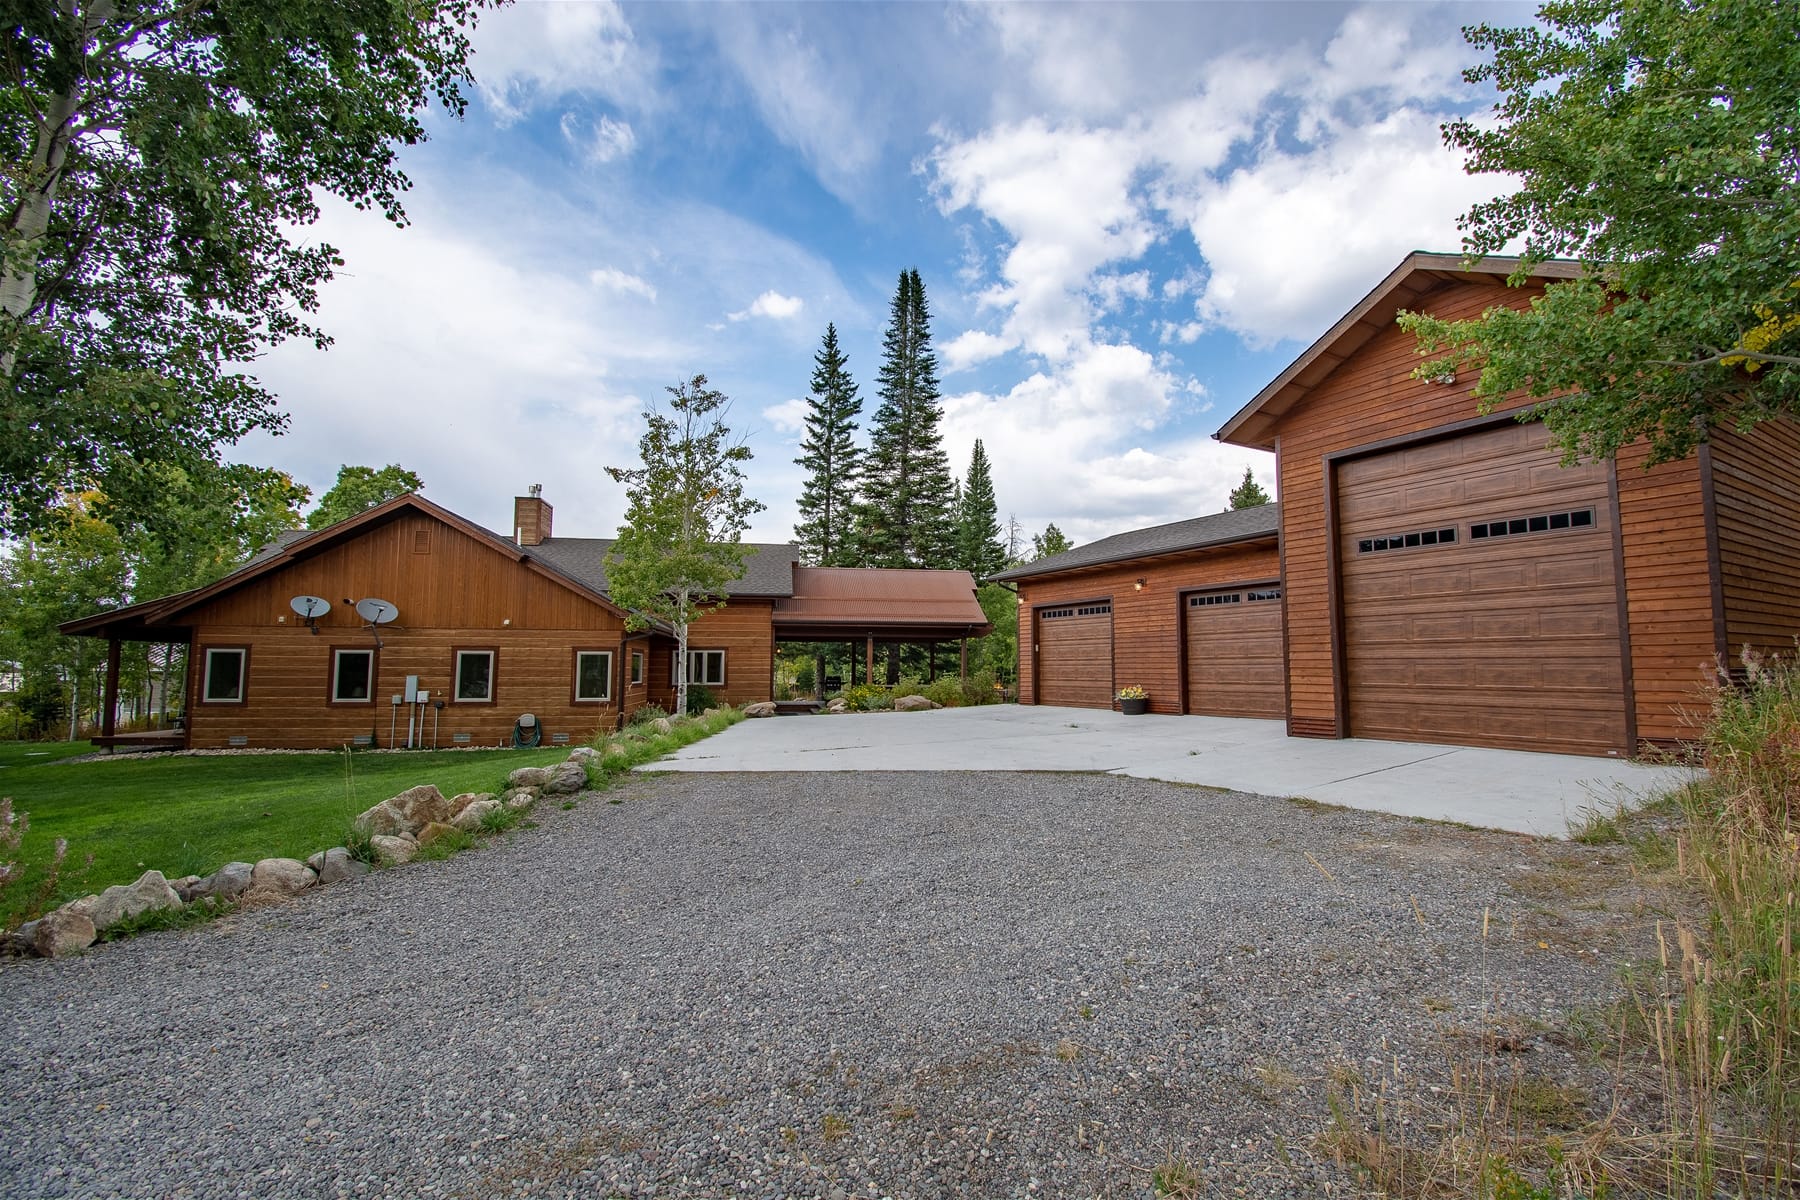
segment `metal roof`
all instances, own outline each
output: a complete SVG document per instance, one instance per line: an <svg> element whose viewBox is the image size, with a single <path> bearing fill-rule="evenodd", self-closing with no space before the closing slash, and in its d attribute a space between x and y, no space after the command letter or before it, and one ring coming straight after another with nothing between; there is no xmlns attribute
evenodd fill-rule
<svg viewBox="0 0 1800 1200"><path fill-rule="evenodd" d="M1451 282L1509 276L1522 265L1520 257L1488 256L1467 265L1461 255L1414 251L1354 307L1233 416L1213 436L1222 442L1274 451L1274 428L1279 420L1356 351L1381 332L1392 328L1399 310L1413 307L1423 295ZM1581 264L1567 260L1550 260L1533 265L1531 276L1542 279L1574 279L1583 275Z"/></svg>
<svg viewBox="0 0 1800 1200"><path fill-rule="evenodd" d="M570 538L552 537L535 546L523 547L525 557L534 558L597 591L607 592L605 559L616 538ZM791 544L743 543L747 551L744 573L727 587L727 595L738 597L760 596L775 597L792 595L794 588L794 570L799 551Z"/></svg>
<svg viewBox="0 0 1800 1200"><path fill-rule="evenodd" d="M793 570L793 595L776 600L773 617L777 632L789 637L797 626L825 633L871 632L878 637L937 632L947 636L978 636L991 630L977 599L975 578L963 570L864 568L813 568L796 566Z"/></svg>
<svg viewBox="0 0 1800 1200"><path fill-rule="evenodd" d="M1280 524L1280 504L1275 502L1118 534L993 576L996 581L1020 580L1098 566L1278 536Z"/></svg>

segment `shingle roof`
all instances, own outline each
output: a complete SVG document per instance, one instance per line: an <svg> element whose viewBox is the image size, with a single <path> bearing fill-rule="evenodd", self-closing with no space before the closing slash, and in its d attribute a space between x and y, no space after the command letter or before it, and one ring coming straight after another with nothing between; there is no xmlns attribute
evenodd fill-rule
<svg viewBox="0 0 1800 1200"><path fill-rule="evenodd" d="M1118 534L993 576L995 580L1015 580L1055 574L1077 569L1274 536L1279 532L1280 504L1270 503Z"/></svg>
<svg viewBox="0 0 1800 1200"><path fill-rule="evenodd" d="M607 592L605 556L616 539L552 537L534 546L522 548L525 554L597 591ZM766 544L744 543L750 553L746 556L744 573L727 588L729 596L791 596L794 590L793 569L799 553L792 544Z"/></svg>

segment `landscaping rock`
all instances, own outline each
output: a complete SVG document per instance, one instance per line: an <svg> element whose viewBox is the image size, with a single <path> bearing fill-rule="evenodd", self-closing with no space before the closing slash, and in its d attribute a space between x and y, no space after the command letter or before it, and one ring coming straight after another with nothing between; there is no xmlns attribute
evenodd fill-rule
<svg viewBox="0 0 1800 1200"><path fill-rule="evenodd" d="M418 851L418 842L405 837L385 835L374 835L371 839L371 845L381 862L392 864L403 864L409 862Z"/></svg>
<svg viewBox="0 0 1800 1200"><path fill-rule="evenodd" d="M569 761L575 761L583 763L598 760L601 753L595 748L588 746L581 746L570 750Z"/></svg>
<svg viewBox="0 0 1800 1200"><path fill-rule="evenodd" d="M409 829L415 832L430 823L447 821L451 815L450 804L435 785L425 784L409 789L389 799L386 803L405 818Z"/></svg>
<svg viewBox="0 0 1800 1200"><path fill-rule="evenodd" d="M323 865L326 853L326 851L322 850L316 852L307 859L305 865L317 874Z"/></svg>
<svg viewBox="0 0 1800 1200"><path fill-rule="evenodd" d="M756 718L774 717L777 713L776 705L772 702L757 702L746 706L744 712L747 717Z"/></svg>
<svg viewBox="0 0 1800 1200"><path fill-rule="evenodd" d="M671 717L660 717L648 722L648 727L656 734L665 735L673 732L675 727Z"/></svg>
<svg viewBox="0 0 1800 1200"><path fill-rule="evenodd" d="M460 794L452 798L448 803L448 815L445 820L452 823L470 805L478 801L496 799L492 793L478 793L470 792Z"/></svg>
<svg viewBox="0 0 1800 1200"><path fill-rule="evenodd" d="M33 942L35 931L40 922L33 920L22 924L15 930L6 935L0 946L0 952L16 956L21 956L35 953Z"/></svg>
<svg viewBox="0 0 1800 1200"><path fill-rule="evenodd" d="M252 887L257 890L284 896L291 896L313 885L317 880L317 874L304 863L290 858L266 858L255 864L252 873Z"/></svg>
<svg viewBox="0 0 1800 1200"><path fill-rule="evenodd" d="M130 885L114 885L97 896L84 897L64 906L63 910L83 916L90 920L98 931L103 931L145 912L182 907L182 900L160 871L147 871Z"/></svg>
<svg viewBox="0 0 1800 1200"><path fill-rule="evenodd" d="M902 697L895 700L893 704L894 711L901 712L922 711L940 708L940 705L923 696L915 695Z"/></svg>
<svg viewBox="0 0 1800 1200"><path fill-rule="evenodd" d="M849 711L849 704L843 697L837 697L828 702L825 707L824 711L829 714L841 714Z"/></svg>
<svg viewBox="0 0 1800 1200"><path fill-rule="evenodd" d="M347 848L337 847L323 852L321 864L317 869L318 883L324 885L367 874L371 869L369 865L353 857Z"/></svg>
<svg viewBox="0 0 1800 1200"><path fill-rule="evenodd" d="M543 785L543 795L573 794L585 790L588 785L587 773L582 763L575 761L566 761L548 769L546 780Z"/></svg>
<svg viewBox="0 0 1800 1200"><path fill-rule="evenodd" d="M623 741L610 741L606 747L603 758L610 759L627 757L631 752L630 746Z"/></svg>
<svg viewBox="0 0 1800 1200"><path fill-rule="evenodd" d="M535 788L513 788L508 790L501 796L501 800L507 807L517 810L529 808L536 802L539 796L539 791Z"/></svg>
<svg viewBox="0 0 1800 1200"><path fill-rule="evenodd" d="M235 900L250 887L254 868L251 863L234 861L225 865L211 875L201 880L190 889L190 900L212 897L227 901Z"/></svg>
<svg viewBox="0 0 1800 1200"><path fill-rule="evenodd" d="M35 923L32 939L32 949L38 956L49 958L61 958L84 950L94 943L98 931L93 921L82 913L69 911L65 908L52 912Z"/></svg>
<svg viewBox="0 0 1800 1200"><path fill-rule="evenodd" d="M490 795L479 798L462 808L450 822L455 828L471 833L481 828L483 822L488 814L499 810L502 806L499 800Z"/></svg>
<svg viewBox="0 0 1800 1200"><path fill-rule="evenodd" d="M407 818L388 801L383 801L358 815L352 823L358 831L373 835L394 836L410 830Z"/></svg>
<svg viewBox="0 0 1800 1200"><path fill-rule="evenodd" d="M538 767L524 767L513 770L508 776L508 788L529 787L545 789L551 774L551 769Z"/></svg>
<svg viewBox="0 0 1800 1200"><path fill-rule="evenodd" d="M457 832L457 828L449 823L441 822L431 822L419 831L416 844L420 848L428 846L446 836Z"/></svg>

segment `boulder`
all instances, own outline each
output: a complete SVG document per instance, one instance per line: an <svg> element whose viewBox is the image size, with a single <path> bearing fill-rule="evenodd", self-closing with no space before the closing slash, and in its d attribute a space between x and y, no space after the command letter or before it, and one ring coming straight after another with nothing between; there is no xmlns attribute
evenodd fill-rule
<svg viewBox="0 0 1800 1200"><path fill-rule="evenodd" d="M539 797L539 791L535 788L512 788L503 793L500 799L507 807L517 810L531 807Z"/></svg>
<svg viewBox="0 0 1800 1200"><path fill-rule="evenodd" d="M446 836L457 832L456 826L442 822L433 822L428 824L418 833L417 846L421 848L428 846Z"/></svg>
<svg viewBox="0 0 1800 1200"><path fill-rule="evenodd" d="M841 714L849 711L849 702L842 697L837 697L827 703L824 710L827 714Z"/></svg>
<svg viewBox="0 0 1800 1200"><path fill-rule="evenodd" d="M584 763L600 759L600 752L592 746L580 746L570 750L569 761L575 761Z"/></svg>
<svg viewBox="0 0 1800 1200"><path fill-rule="evenodd" d="M604 752L605 759L622 758L628 756L631 752L631 747L625 741L615 740L608 743Z"/></svg>
<svg viewBox="0 0 1800 1200"><path fill-rule="evenodd" d="M290 858L266 858L255 864L252 873L252 887L256 890L286 896L295 894L313 885L317 880L317 874L304 863Z"/></svg>
<svg viewBox="0 0 1800 1200"><path fill-rule="evenodd" d="M29 955L35 952L33 944L35 931L40 922L33 920L22 924L16 929L0 938L0 953L17 956Z"/></svg>
<svg viewBox="0 0 1800 1200"><path fill-rule="evenodd" d="M32 938L32 950L41 957L59 958L82 951L93 944L98 932L92 920L82 913L69 911L65 908L54 911L36 922Z"/></svg>
<svg viewBox="0 0 1800 1200"><path fill-rule="evenodd" d="M648 723L649 728L654 734L663 735L672 733L675 727L672 717L657 717Z"/></svg>
<svg viewBox="0 0 1800 1200"><path fill-rule="evenodd" d="M321 885L334 883L368 873L370 869L369 865L353 857L348 849L343 847L337 847L323 852L321 864L317 871L318 881Z"/></svg>
<svg viewBox="0 0 1800 1200"><path fill-rule="evenodd" d="M473 803L484 800L495 800L494 793L476 793L470 792L457 795L449 801L449 815L444 819L453 823L456 817Z"/></svg>
<svg viewBox="0 0 1800 1200"><path fill-rule="evenodd" d="M394 836L409 830L407 818L388 801L383 801L358 815L352 824L359 832L380 836Z"/></svg>
<svg viewBox="0 0 1800 1200"><path fill-rule="evenodd" d="M572 794L585 790L588 786L588 778L585 768L580 762L566 761L548 769L548 777L543 785L543 794L550 795Z"/></svg>
<svg viewBox="0 0 1800 1200"><path fill-rule="evenodd" d="M326 852L327 851L321 850L312 855L305 861L305 865L317 874L323 864Z"/></svg>
<svg viewBox="0 0 1800 1200"><path fill-rule="evenodd" d="M531 787L544 789L551 775L551 769L538 767L524 767L515 769L508 774L508 788Z"/></svg>
<svg viewBox="0 0 1800 1200"><path fill-rule="evenodd" d="M182 900L160 871L147 871L130 885L114 885L97 896L82 897L63 908L88 918L97 931L104 931L124 921L150 911L182 908Z"/></svg>
<svg viewBox="0 0 1800 1200"><path fill-rule="evenodd" d="M253 866L246 862L231 862L198 882L190 889L190 899L200 899L212 897L227 901L235 900L251 886Z"/></svg>
<svg viewBox="0 0 1800 1200"><path fill-rule="evenodd" d="M901 712L922 711L940 708L940 705L921 695L899 697L894 701L893 706L894 711Z"/></svg>
<svg viewBox="0 0 1800 1200"><path fill-rule="evenodd" d="M391 798L386 802L406 819L409 829L416 832L428 823L448 821L450 814L450 804L435 785L425 784L409 789Z"/></svg>
<svg viewBox="0 0 1800 1200"><path fill-rule="evenodd" d="M487 815L502 808L501 802L490 795L476 800L461 809L450 822L455 828L471 833L481 828L483 822Z"/></svg>
<svg viewBox="0 0 1800 1200"><path fill-rule="evenodd" d="M756 718L774 717L777 713L776 705L772 702L759 702L746 705L744 712L747 717Z"/></svg>
<svg viewBox="0 0 1800 1200"><path fill-rule="evenodd" d="M391 864L402 864L410 861L418 851L418 845L415 841L403 837L386 835L374 835L371 839L371 845L381 862Z"/></svg>

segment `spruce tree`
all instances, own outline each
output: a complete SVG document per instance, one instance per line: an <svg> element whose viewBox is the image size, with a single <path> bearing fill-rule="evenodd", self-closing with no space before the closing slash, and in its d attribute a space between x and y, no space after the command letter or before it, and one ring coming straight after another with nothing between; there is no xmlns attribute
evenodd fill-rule
<svg viewBox="0 0 1800 1200"><path fill-rule="evenodd" d="M1271 502L1270 496L1254 479L1250 468L1246 467L1243 482L1231 492L1228 501L1230 511L1263 505Z"/></svg>
<svg viewBox="0 0 1800 1200"><path fill-rule="evenodd" d="M870 446L863 460L862 490L857 512L858 561L863 565L882 567L950 567L957 559L953 480L941 439L935 357L930 347L929 314L919 273L915 269L901 272L883 345L883 360L878 377L881 403L872 420Z"/></svg>
<svg viewBox="0 0 1800 1200"><path fill-rule="evenodd" d="M966 481L961 492L958 525L958 565L969 571L979 580L1004 570L1007 564L1007 550L1002 542L990 466L982 441L978 438L974 443Z"/></svg>
<svg viewBox="0 0 1800 1200"><path fill-rule="evenodd" d="M839 348L835 325L829 323L815 361L801 456L794 461L809 472L797 505L801 519L795 526L795 537L804 563L816 566L853 565L854 559L850 535L859 463L853 436L862 406L857 387L846 368L847 360Z"/></svg>

